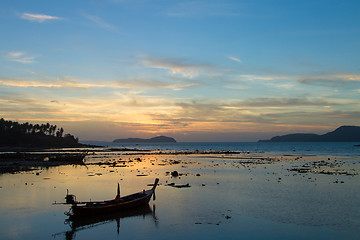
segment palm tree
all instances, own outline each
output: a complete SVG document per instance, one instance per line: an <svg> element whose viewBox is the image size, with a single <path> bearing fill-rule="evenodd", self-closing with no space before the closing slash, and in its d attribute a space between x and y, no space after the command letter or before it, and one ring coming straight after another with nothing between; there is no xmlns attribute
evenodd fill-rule
<svg viewBox="0 0 360 240"><path fill-rule="evenodd" d="M48 122L45 126L45 135L47 132L47 135L50 135L50 125Z"/></svg>
<svg viewBox="0 0 360 240"><path fill-rule="evenodd" d="M33 134L35 134L40 131L40 125L39 124L35 124L33 130Z"/></svg>
<svg viewBox="0 0 360 240"><path fill-rule="evenodd" d="M56 136L60 138L62 137L64 131L62 127L59 129L58 130L56 133Z"/></svg>
<svg viewBox="0 0 360 240"><path fill-rule="evenodd" d="M50 128L50 135L54 136L56 131L57 126L56 125L52 125Z"/></svg>

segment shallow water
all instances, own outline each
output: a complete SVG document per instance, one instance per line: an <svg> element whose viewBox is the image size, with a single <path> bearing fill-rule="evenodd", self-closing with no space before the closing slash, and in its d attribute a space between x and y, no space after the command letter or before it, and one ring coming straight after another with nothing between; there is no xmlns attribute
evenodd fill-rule
<svg viewBox="0 0 360 240"><path fill-rule="evenodd" d="M141 156L142 161L126 162L125 167L111 167L110 165L62 166L18 174L0 174L0 239L139 239L145 237L149 239L279 239L359 239L360 213L359 201L360 197L359 176L313 174L309 173L302 174L288 171L291 167L303 165L308 160L292 161L288 160L263 164L253 164L241 162L236 156L228 158L220 156L216 158L205 156L150 156ZM151 214L141 214L133 216L119 217L119 221L112 220L98 224L93 227L72 232L69 224L64 222L67 217L63 214L69 207L65 205L51 205L55 201L62 202L68 188L80 201L110 199L115 197L117 182L121 184L121 195L125 195L145 189L156 177L160 178L160 185L156 191L156 200L150 202ZM360 161L347 159L343 167L359 168ZM177 184L190 184L191 188L175 188L165 185L173 182ZM105 159L126 160L136 157L114 155ZM185 175L175 178L166 173L175 170ZM106 160L100 157L88 159L88 163ZM179 164L169 164L168 159L184 161Z"/></svg>
<svg viewBox="0 0 360 240"><path fill-rule="evenodd" d="M184 151L188 150L193 151L195 150L206 151L210 150L221 151L219 150L232 151L257 152L265 154L295 154L331 156L360 156L360 147L354 146L360 144L359 142L187 142L165 143L124 143L102 142L93 142L89 141L83 143L112 147L120 147L134 149L161 150L167 150Z"/></svg>

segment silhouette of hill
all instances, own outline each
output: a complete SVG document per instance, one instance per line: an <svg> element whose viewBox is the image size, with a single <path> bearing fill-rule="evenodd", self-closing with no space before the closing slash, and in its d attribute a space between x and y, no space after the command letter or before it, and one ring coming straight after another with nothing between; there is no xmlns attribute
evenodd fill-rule
<svg viewBox="0 0 360 240"><path fill-rule="evenodd" d="M164 136L159 136L148 139L136 138L119 139L116 139L112 142L121 143L152 143L169 142L175 142L177 141L173 138Z"/></svg>
<svg viewBox="0 0 360 240"><path fill-rule="evenodd" d="M360 126L341 126L335 130L322 135L307 133L300 133L277 136L274 137L269 140L259 140L259 142L355 142L360 141Z"/></svg>
<svg viewBox="0 0 360 240"><path fill-rule="evenodd" d="M78 138L76 138L70 134L65 134L63 137L64 128L59 128L55 125L45 124L34 124L26 122L21 124L15 121L11 121L0 118L0 147L11 147L34 148L42 148L55 147L59 148L66 147L81 147L85 145L78 143Z"/></svg>

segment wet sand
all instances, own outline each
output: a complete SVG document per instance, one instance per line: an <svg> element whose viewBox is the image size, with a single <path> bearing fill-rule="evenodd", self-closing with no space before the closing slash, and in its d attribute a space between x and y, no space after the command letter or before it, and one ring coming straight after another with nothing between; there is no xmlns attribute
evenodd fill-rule
<svg viewBox="0 0 360 240"><path fill-rule="evenodd" d="M182 153L121 151L91 151L85 158L86 165L64 165L53 167L36 166L34 170L0 174L0 220L2 224L0 232L5 239L20 239L26 236L47 239L58 233L69 231L69 225L63 223L66 217L63 213L69 206L51 205L54 201L62 202L67 188L81 201L110 199L115 196L117 181L121 186L121 194L126 195L149 187L156 177L160 179L160 184L156 192L156 200L149 203L152 208L156 205L155 217L134 217L121 219L120 232L118 236L113 223L109 223L97 228L76 233L76 239L84 239L90 236L97 236L105 238L136 238L147 232L152 234L147 239L221 238L234 239L249 239L280 238L305 239L313 238L322 239L355 239L359 237L360 208L357 200L360 196L360 159L330 156L275 155L263 155L258 153L220 152L193 152ZM60 233L54 239L66 239ZM134 226L141 226L141 230L133 231ZM48 229L40 227L46 222Z"/></svg>

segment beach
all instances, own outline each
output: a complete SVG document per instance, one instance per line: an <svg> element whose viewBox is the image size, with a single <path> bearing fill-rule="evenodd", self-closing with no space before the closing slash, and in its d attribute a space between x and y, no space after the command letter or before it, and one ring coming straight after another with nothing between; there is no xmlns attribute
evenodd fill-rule
<svg viewBox="0 0 360 240"><path fill-rule="evenodd" d="M0 232L3 239L21 239L25 238L50 239L70 239L94 239L98 238L113 239L139 239L145 237L149 239L277 239L355 239L359 237L360 209L358 205L360 194L359 187L360 159L354 156L348 157L293 154L271 155L251 152L235 151L190 151L186 152L162 151L118 151L113 150L89 152L85 159L85 165L69 164L54 166L41 166L31 170L0 174L0 219L1 223ZM161 179L156 190L156 200L151 200L149 206L150 212L115 218L94 226L79 229L72 227L71 223L63 222L68 218L63 213L70 208L66 205L53 205L54 202L63 202L67 189L81 201L112 199L116 194L117 183L119 182L122 196L150 188L149 184L153 183L155 178Z"/></svg>

